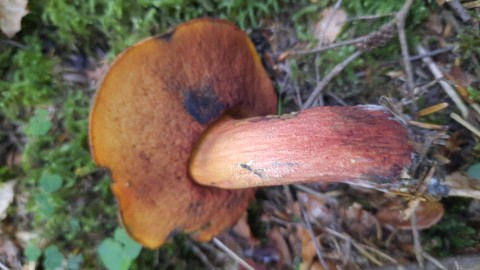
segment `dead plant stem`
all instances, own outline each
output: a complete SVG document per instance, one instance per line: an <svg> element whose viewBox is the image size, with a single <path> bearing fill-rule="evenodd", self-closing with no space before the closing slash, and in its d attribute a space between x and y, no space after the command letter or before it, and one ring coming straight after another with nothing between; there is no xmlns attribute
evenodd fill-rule
<svg viewBox="0 0 480 270"><path fill-rule="evenodd" d="M315 250L317 254L318 259L322 265L323 269L328 270L329 270L329 268L326 263L324 259L315 235L312 228L307 216L305 208L302 203L303 202L299 201L299 204L304 221L305 225L310 236L314 244Z"/></svg>
<svg viewBox="0 0 480 270"><path fill-rule="evenodd" d="M397 28L399 40L401 48L402 55L406 78L406 87L407 85L406 93L409 98L413 98L414 81L412 68L410 60L410 56L408 48L408 44L406 39L405 28L405 21L409 10L414 0L406 0L404 5L400 11L399 11L395 17L395 21ZM416 104L414 101L411 105L413 111L416 112Z"/></svg>
<svg viewBox="0 0 480 270"><path fill-rule="evenodd" d="M213 240L214 244L223 251L229 256L246 269L249 270L256 270L246 262L243 259L230 249L218 239L214 237Z"/></svg>
<svg viewBox="0 0 480 270"><path fill-rule="evenodd" d="M321 93L328 83L342 71L343 71L345 67L357 58L364 52L360 50L358 50L355 52L346 59L342 61L342 62L338 64L320 81L303 105L301 109L304 110L308 108L313 107L312 106L320 93Z"/></svg>
<svg viewBox="0 0 480 270"><path fill-rule="evenodd" d="M412 232L414 243L414 248L416 257L418 264L420 270L424 270L425 268L425 264L423 254L423 249L421 245L421 242L419 232L417 226L416 216L415 209L414 209L410 217L412 228Z"/></svg>

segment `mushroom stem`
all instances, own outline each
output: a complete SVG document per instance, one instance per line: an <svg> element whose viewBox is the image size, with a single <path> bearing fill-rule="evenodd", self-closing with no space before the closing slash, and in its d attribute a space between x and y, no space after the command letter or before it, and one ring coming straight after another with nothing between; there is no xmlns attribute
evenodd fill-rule
<svg viewBox="0 0 480 270"><path fill-rule="evenodd" d="M190 174L199 184L229 189L311 182L342 182L376 188L389 187L399 182L402 171L410 166L412 162L413 147L409 143L408 130L382 107L371 105L365 106L335 107L319 107L288 115L278 116L257 117L242 120L224 119L212 126L198 144L190 161Z"/></svg>

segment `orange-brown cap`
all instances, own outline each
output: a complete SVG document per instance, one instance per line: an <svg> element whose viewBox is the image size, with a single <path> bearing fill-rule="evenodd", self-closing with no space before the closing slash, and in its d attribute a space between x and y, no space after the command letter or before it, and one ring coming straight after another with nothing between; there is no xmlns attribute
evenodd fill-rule
<svg viewBox="0 0 480 270"><path fill-rule="evenodd" d="M135 239L147 247L156 248L163 244L172 233L179 231L193 232L197 240L208 240L236 221L244 211L253 193L253 189L239 190L223 190L196 184L188 174L188 162L193 148L208 126L226 113L236 118L240 118L274 113L276 109L276 97L271 83L250 40L241 30L226 21L209 19L198 19L183 24L168 33L144 40L123 52L113 64L98 90L90 116L90 143L93 156L98 165L108 168L111 172L113 179L112 189L118 201L124 226Z"/></svg>

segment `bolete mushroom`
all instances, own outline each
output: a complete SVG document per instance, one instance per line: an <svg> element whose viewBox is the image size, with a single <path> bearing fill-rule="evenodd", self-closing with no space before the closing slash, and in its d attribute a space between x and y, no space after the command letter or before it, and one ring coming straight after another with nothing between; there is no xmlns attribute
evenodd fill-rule
<svg viewBox="0 0 480 270"><path fill-rule="evenodd" d="M397 181L401 171L410 165L412 153L406 129L382 108L369 106L317 108L286 116L265 116L276 112L276 95L252 43L242 31L227 21L210 19L198 19L180 25L168 33L147 39L124 51L113 64L98 90L90 117L90 142L93 156L98 165L109 168L113 179L112 189L118 201L124 226L135 239L146 247L155 248L163 244L170 235L177 231L191 232L197 240L208 240L235 222L245 210L254 190L236 188L310 181L337 181L365 185L382 185ZM226 189L206 186L216 185Z"/></svg>
<svg viewBox="0 0 480 270"><path fill-rule="evenodd" d="M408 141L408 131L396 119L381 106L368 105L364 106L319 107L288 115L259 117L242 120L223 121L210 128L198 145L190 164L191 175L198 183L230 189L310 182L341 182L383 190L392 189L404 170L410 166L413 151Z"/></svg>
<svg viewBox="0 0 480 270"><path fill-rule="evenodd" d="M90 116L90 142L92 154L97 164L110 169L113 180L112 189L118 201L123 224L134 239L147 247L156 248L163 244L170 235L177 231L193 232L198 240L207 240L235 222L245 210L253 194L253 189L237 190L225 190L198 185L188 174L188 162L193 148L207 127L226 113L239 118L276 113L276 95L252 43L240 29L227 21L208 19L198 19L180 25L168 33L144 40L120 54L106 75L97 92Z"/></svg>

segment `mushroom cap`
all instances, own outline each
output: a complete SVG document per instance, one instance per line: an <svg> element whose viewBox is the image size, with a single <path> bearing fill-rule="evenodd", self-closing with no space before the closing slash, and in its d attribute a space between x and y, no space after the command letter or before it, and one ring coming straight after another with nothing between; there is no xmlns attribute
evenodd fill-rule
<svg viewBox="0 0 480 270"><path fill-rule="evenodd" d="M207 241L235 222L242 215L255 190L224 190L196 184L188 174L188 161L192 151L209 125L213 125L223 115L236 118L241 118L275 113L277 99L272 85L250 40L239 28L226 21L211 19L197 19L180 25L168 33L143 40L120 54L109 70L98 90L90 116L90 144L93 157L98 165L109 169L113 179L112 189L117 199L124 226L134 239L149 248L156 248L162 245L171 234L181 231L190 232L197 240Z"/></svg>

